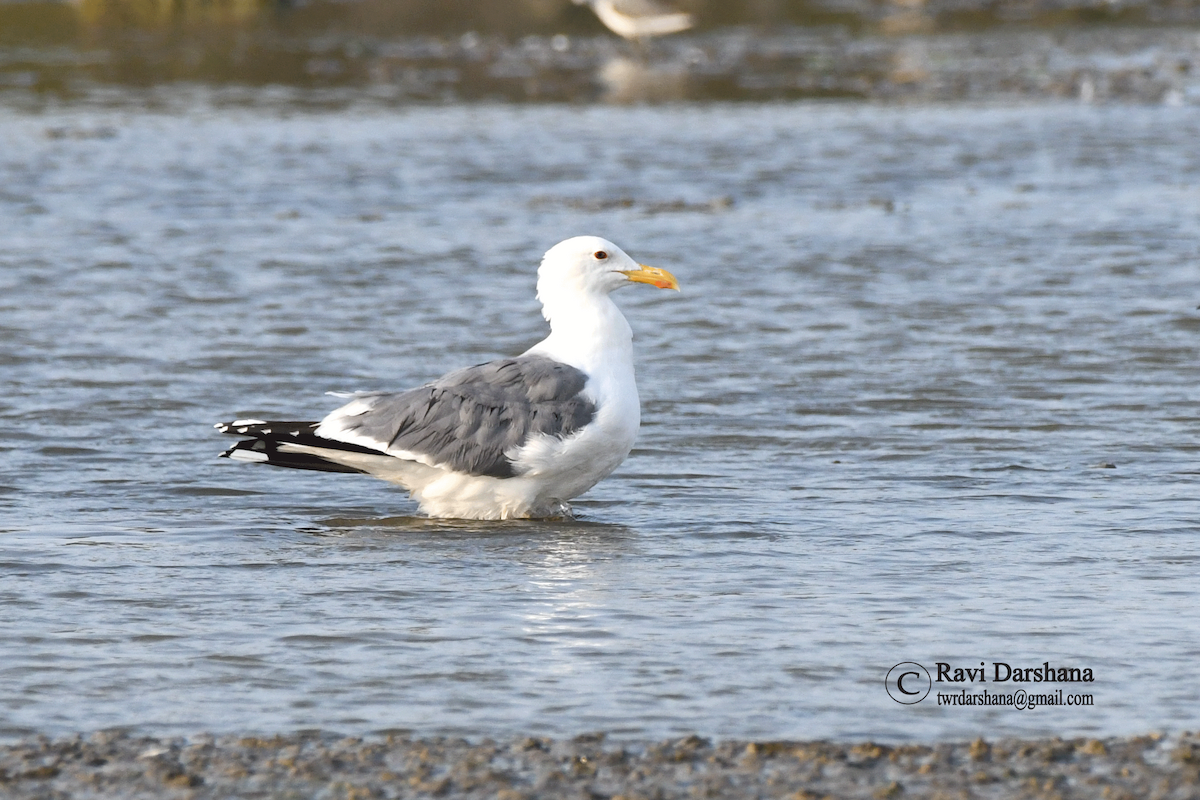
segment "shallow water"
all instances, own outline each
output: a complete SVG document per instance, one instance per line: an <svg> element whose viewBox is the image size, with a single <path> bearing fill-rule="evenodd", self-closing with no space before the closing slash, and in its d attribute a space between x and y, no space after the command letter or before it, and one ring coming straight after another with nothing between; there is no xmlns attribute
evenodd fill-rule
<svg viewBox="0 0 1200 800"><path fill-rule="evenodd" d="M1007 734L1117 734L1200 725L1196 669L1200 503L1197 499L1200 197L1200 112L1196 108L795 105L617 108L487 106L314 112L198 106L177 114L81 108L0 115L0 615L0 732L5 736L127 725L158 733L323 729L488 735L606 730L629 738L675 735L912 739ZM317 417L335 405L324 391L406 387L458 366L519 352L544 334L532 288L536 259L558 239L587 232L609 236L639 259L677 273L682 295L638 287L619 296L635 331L644 423L638 447L619 471L578 502L576 523L448 523L423 520L397 489L357 476L300 473L221 461L213 422L238 416ZM1091 667L1094 707L1014 711L896 705L883 690L889 667L908 661L978 663Z"/></svg>

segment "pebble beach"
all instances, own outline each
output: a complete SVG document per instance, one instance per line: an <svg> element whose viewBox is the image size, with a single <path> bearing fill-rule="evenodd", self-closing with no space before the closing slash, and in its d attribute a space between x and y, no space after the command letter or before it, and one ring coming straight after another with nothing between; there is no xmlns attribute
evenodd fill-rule
<svg viewBox="0 0 1200 800"><path fill-rule="evenodd" d="M395 736L363 739L312 732L266 738L204 735L165 739L107 731L84 736L29 739L0 749L0 794L7 798L426 798L682 798L715 797L816 799L821 798L1194 798L1200 790L1200 736L1159 734L1107 739L1014 739L892 746L873 743L709 741L695 736L648 743L608 742L601 733L564 740L530 737L497 741Z"/></svg>

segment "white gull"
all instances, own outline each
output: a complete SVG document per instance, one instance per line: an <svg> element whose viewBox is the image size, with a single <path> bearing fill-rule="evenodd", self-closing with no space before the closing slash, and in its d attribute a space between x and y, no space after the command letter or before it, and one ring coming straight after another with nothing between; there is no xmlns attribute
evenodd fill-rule
<svg viewBox="0 0 1200 800"><path fill-rule="evenodd" d="M247 437L220 455L233 459L301 469L365 473L405 487L426 514L434 517L488 519L570 516L569 500L585 492L613 471L630 453L640 422L640 406L634 377L631 328L609 293L633 282L678 290L677 280L668 271L639 264L612 243L599 237L581 236L560 243L547 251L538 270L537 295L552 332L522 355L458 370L421 387L397 393L371 392L348 395L352 400L317 423L242 419L216 425L220 432Z"/></svg>
<svg viewBox="0 0 1200 800"><path fill-rule="evenodd" d="M690 14L678 11L655 0L574 0L576 5L589 5L602 23L615 33L625 38L639 40L679 32L691 28L695 22Z"/></svg>

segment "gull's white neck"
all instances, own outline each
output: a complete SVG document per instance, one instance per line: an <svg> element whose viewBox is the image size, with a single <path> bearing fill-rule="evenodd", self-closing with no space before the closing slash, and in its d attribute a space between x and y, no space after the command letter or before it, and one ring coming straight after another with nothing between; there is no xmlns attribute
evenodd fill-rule
<svg viewBox="0 0 1200 800"><path fill-rule="evenodd" d="M628 373L628 380L632 383L632 331L627 321L607 292L576 289L552 288L539 283L538 296L543 304L543 314L550 324L551 332L547 338L529 350L530 354L537 353L571 365L591 375L603 372Z"/></svg>

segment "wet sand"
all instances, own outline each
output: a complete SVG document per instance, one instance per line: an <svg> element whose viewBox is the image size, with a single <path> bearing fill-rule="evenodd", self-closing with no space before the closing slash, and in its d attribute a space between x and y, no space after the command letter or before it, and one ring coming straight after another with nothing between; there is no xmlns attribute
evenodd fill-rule
<svg viewBox="0 0 1200 800"><path fill-rule="evenodd" d="M331 734L304 733L268 738L200 735L168 739L107 731L64 739L34 738L0 748L0 794L7 798L135 798L316 797L359 798L457 797L514 799L531 797L628 798L742 797L781 798L1193 798L1200 794L1200 734L1148 735L1105 739L1029 739L890 746L872 743L706 741L696 736L651 743L608 742L600 733L563 741L532 737L500 741L405 737L341 738Z"/></svg>

